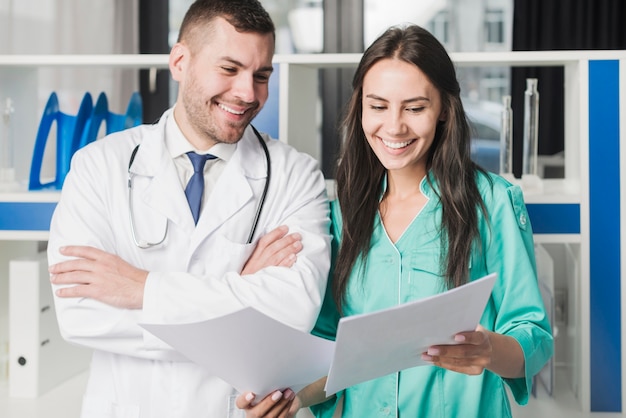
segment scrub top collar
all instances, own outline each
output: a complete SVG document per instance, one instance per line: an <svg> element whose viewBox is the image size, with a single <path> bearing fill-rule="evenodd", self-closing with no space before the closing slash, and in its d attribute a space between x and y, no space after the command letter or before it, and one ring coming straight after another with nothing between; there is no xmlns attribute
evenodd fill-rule
<svg viewBox="0 0 626 418"><path fill-rule="evenodd" d="M426 176L424 176L420 182L420 190L426 197L431 198L433 194L438 195L438 189L435 178L431 170L429 170ZM381 191L379 197L379 203L383 198L385 193L386 193L388 185L388 175L386 172L382 180L381 187Z"/></svg>

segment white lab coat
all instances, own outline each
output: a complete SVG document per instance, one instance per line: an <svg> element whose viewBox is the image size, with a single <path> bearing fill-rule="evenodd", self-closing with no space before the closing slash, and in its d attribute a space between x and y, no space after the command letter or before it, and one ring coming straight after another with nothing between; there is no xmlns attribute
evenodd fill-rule
<svg viewBox="0 0 626 418"><path fill-rule="evenodd" d="M83 407L83 417L215 418L232 416L234 390L226 383L187 361L165 344L139 327L138 323L176 323L196 321L222 315L247 306L252 306L272 317L305 332L312 330L324 294L330 262L329 216L324 180L315 160L278 141L266 138L271 158L271 181L253 244L246 242L266 179L266 161L261 147L251 128L247 129L212 192L195 227L176 169L164 143L165 120L173 114L168 109L157 124L142 126L119 132L94 142L76 153L51 223L48 255L50 265L63 260L57 249L64 245L89 245L114 253L135 266L149 271L142 310L118 309L90 299L54 299L61 333L68 341L95 349ZM253 275L243 276L239 274L259 237L282 224L302 234L303 247L293 268L268 267ZM168 225L164 244L141 250L133 243L129 220L128 167L131 151L141 142L131 169L134 174L132 204L137 238L158 243Z"/></svg>

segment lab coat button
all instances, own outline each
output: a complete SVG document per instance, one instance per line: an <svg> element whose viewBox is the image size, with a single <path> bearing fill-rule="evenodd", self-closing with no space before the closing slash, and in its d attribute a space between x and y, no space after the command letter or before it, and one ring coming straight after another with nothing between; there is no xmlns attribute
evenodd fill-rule
<svg viewBox="0 0 626 418"><path fill-rule="evenodd" d="M522 225L526 225L527 221L527 219L525 215L526 214L521 214L520 217L520 224Z"/></svg>

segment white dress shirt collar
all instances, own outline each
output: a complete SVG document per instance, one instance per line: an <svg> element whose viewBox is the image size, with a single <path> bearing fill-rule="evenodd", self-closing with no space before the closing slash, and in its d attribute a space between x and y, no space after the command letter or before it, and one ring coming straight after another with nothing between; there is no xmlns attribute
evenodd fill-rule
<svg viewBox="0 0 626 418"><path fill-rule="evenodd" d="M226 162L231 158L237 148L237 144L218 143L206 151L201 152L195 149L191 143L186 138L182 132L174 116L173 110L166 122L165 133L165 138L166 146L173 160L174 159L190 151L194 151L200 154L210 153L211 154Z"/></svg>

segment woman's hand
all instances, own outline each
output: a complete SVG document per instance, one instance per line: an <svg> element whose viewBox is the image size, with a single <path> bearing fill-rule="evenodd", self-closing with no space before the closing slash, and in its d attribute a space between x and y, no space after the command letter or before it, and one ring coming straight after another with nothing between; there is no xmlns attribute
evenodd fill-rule
<svg viewBox="0 0 626 418"><path fill-rule="evenodd" d="M268 395L259 402L255 404L255 395L250 392L242 394L236 399L236 407L246 411L246 418L294 418L300 407L300 400L290 388L283 391L276 391Z"/></svg>
<svg viewBox="0 0 626 418"><path fill-rule="evenodd" d="M327 377L325 376L306 386L296 394L290 389L273 392L257 403L255 403L255 394L248 392L241 394L236 400L236 407L246 411L246 418L294 418L299 409L323 402L328 399L325 394L324 388L326 383Z"/></svg>
<svg viewBox="0 0 626 418"><path fill-rule="evenodd" d="M524 377L524 356L520 346L514 338L492 332L478 325L475 331L460 333L454 336L459 345L442 345L432 346L422 355L422 359L442 368L470 375L479 375L486 369L506 378Z"/></svg>
<svg viewBox="0 0 626 418"><path fill-rule="evenodd" d="M266 267L273 266L278 266L291 267L297 260L296 254L302 250L302 236L298 233L288 234L288 226L280 226L260 238L255 249L243 268L241 275L253 274Z"/></svg>

